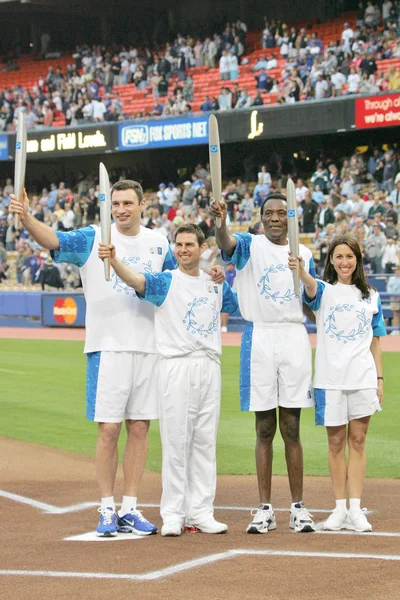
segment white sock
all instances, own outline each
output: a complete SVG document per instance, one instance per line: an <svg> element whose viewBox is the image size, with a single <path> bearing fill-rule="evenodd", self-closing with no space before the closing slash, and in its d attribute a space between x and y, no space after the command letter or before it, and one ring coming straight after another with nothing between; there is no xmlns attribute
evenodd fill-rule
<svg viewBox="0 0 400 600"><path fill-rule="evenodd" d="M360 498L350 498L350 511L360 509Z"/></svg>
<svg viewBox="0 0 400 600"><path fill-rule="evenodd" d="M293 511L297 509L299 504L302 508L303 506L303 501L301 500L298 501L293 503L292 501L291 505L291 509L289 510Z"/></svg>
<svg viewBox="0 0 400 600"><path fill-rule="evenodd" d="M101 498L101 508L112 508L115 512L115 505L114 498L112 495L111 497L107 497Z"/></svg>
<svg viewBox="0 0 400 600"><path fill-rule="evenodd" d="M340 500L336 500L336 508L337 508L343 511L346 510L346 499L338 499Z"/></svg>
<svg viewBox="0 0 400 600"><path fill-rule="evenodd" d="M130 512L131 508L136 509L137 501L137 497L125 496L123 496L121 508L119 512L119 516L122 516Z"/></svg>

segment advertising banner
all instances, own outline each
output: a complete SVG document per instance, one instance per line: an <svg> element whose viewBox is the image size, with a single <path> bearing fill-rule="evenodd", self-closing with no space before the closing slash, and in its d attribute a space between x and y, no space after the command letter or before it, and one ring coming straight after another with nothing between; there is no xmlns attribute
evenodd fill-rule
<svg viewBox="0 0 400 600"><path fill-rule="evenodd" d="M8 160L9 156L8 155L8 136L2 135L0 135L0 159L1 161Z"/></svg>
<svg viewBox="0 0 400 600"><path fill-rule="evenodd" d="M66 327L85 327L85 321L86 305L83 293L50 293L41 295L41 320L43 326Z"/></svg>
<svg viewBox="0 0 400 600"><path fill-rule="evenodd" d="M181 118L149 121L136 123L124 124L119 124L119 149L126 151L140 149L146 149L167 147L182 146L208 143L208 117L199 117L187 118L183 117Z"/></svg>
<svg viewBox="0 0 400 600"><path fill-rule="evenodd" d="M384 127L400 125L400 94L392 94L388 95L370 96L368 97L355 99L355 118L356 128L367 128Z"/></svg>

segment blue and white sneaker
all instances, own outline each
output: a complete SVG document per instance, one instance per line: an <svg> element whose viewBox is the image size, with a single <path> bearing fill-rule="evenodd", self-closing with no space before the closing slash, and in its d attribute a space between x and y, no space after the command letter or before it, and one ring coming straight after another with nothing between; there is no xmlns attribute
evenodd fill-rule
<svg viewBox="0 0 400 600"><path fill-rule="evenodd" d="M114 509L110 507L101 507L97 510L100 514L100 518L98 526L96 530L96 535L100 537L112 537L117 536L117 523L118 517Z"/></svg>
<svg viewBox="0 0 400 600"><path fill-rule="evenodd" d="M127 533L133 533L137 535L143 536L156 534L158 530L156 526L143 517L141 511L132 508L129 512L122 516L118 516L118 520L117 527L118 532Z"/></svg>

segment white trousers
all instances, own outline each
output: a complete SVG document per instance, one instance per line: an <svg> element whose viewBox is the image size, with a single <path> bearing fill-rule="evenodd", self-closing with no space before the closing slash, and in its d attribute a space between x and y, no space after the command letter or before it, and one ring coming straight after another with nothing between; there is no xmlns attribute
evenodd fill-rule
<svg viewBox="0 0 400 600"><path fill-rule="evenodd" d="M213 515L213 505L216 488L216 441L220 410L221 377L219 364L202 352L196 352L184 357L170 358L161 358L159 369L159 413L162 448L162 482L161 515L164 523L174 521L193 523L202 521Z"/></svg>

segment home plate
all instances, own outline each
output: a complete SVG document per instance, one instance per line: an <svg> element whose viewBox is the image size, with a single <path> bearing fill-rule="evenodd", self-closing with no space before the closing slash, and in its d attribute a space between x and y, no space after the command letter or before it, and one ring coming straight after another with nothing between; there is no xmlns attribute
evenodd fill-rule
<svg viewBox="0 0 400 600"><path fill-rule="evenodd" d="M117 534L117 536L109 537L99 537L94 530L93 532L67 537L63 541L75 541L94 542L92 541L101 542L123 541L130 540L139 540L143 539L148 536L139 536L132 533L124 534Z"/></svg>

